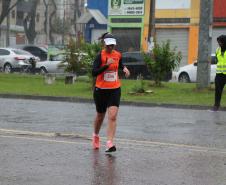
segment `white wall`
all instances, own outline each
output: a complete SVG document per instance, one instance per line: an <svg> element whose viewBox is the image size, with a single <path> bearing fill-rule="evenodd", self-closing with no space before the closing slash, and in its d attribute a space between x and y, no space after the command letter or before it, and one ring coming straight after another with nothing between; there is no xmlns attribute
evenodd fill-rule
<svg viewBox="0 0 226 185"><path fill-rule="evenodd" d="M189 9L191 5L191 0L156 0L156 9Z"/></svg>

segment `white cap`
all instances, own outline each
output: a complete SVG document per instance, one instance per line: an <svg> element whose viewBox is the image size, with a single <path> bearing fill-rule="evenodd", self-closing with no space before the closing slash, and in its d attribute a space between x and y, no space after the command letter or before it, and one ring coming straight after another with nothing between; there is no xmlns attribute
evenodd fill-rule
<svg viewBox="0 0 226 185"><path fill-rule="evenodd" d="M116 45L116 39L114 38L105 38L104 41L106 45Z"/></svg>

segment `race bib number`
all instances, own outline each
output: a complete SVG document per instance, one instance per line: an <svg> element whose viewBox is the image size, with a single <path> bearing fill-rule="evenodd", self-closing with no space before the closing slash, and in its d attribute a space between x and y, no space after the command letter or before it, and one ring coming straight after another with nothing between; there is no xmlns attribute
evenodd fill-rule
<svg viewBox="0 0 226 185"><path fill-rule="evenodd" d="M112 71L108 71L104 73L104 81L111 82L118 80L117 79L117 72Z"/></svg>

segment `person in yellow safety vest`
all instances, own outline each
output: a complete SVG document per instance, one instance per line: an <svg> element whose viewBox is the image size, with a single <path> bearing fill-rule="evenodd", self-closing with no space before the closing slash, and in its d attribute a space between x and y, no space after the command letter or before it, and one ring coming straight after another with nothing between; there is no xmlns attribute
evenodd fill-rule
<svg viewBox="0 0 226 185"><path fill-rule="evenodd" d="M212 111L218 111L220 106L221 98L224 87L226 83L226 35L222 35L217 38L217 43L218 41L219 46L216 51L217 68L216 69L215 86L215 101L214 105L212 109Z"/></svg>

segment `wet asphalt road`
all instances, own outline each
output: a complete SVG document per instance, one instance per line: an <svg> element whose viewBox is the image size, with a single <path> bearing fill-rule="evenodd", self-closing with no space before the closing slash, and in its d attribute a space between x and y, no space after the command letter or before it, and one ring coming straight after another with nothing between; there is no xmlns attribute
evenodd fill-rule
<svg viewBox="0 0 226 185"><path fill-rule="evenodd" d="M96 185L102 184L105 185L122 185L126 184L133 185L141 185L145 184L156 185L226 185L226 116L225 112L210 112L205 110L174 109L155 107L139 107L121 106L119 115L116 139L117 149L117 153L111 156L104 154L106 121L101 131L102 147L100 151L92 151L90 143L90 136L92 132L92 123L95 113L94 105L90 104L24 100L16 99L0 99L0 176L0 185L81 185L91 184Z"/></svg>

